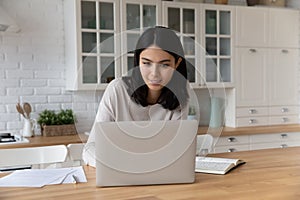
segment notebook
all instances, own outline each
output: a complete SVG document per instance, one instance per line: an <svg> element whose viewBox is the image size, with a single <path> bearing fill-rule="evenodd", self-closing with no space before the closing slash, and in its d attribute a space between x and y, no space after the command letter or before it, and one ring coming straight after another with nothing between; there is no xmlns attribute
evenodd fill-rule
<svg viewBox="0 0 300 200"><path fill-rule="evenodd" d="M163 184L188 183L195 182L195 169L196 139L198 124L196 120L174 120L170 121L139 121L107 122L98 122L96 125L95 146L96 144L96 185L100 187L107 186L142 185Z"/></svg>

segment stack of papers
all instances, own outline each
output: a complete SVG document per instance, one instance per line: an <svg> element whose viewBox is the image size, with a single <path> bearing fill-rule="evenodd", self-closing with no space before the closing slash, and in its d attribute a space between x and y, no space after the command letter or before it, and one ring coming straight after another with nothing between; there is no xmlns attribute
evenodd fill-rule
<svg viewBox="0 0 300 200"><path fill-rule="evenodd" d="M14 171L14 172L0 179L0 187L42 187L46 185L63 184L68 183L72 183L87 182L87 180L82 166L78 167L67 168L47 169L30 169Z"/></svg>

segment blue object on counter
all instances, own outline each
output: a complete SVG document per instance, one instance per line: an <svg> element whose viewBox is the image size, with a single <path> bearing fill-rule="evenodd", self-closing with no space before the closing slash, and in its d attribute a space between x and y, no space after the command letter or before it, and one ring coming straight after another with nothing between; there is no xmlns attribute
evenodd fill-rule
<svg viewBox="0 0 300 200"><path fill-rule="evenodd" d="M216 97L212 97L211 100L211 113L209 126L215 128L223 126L224 120L224 112L225 108L224 99Z"/></svg>

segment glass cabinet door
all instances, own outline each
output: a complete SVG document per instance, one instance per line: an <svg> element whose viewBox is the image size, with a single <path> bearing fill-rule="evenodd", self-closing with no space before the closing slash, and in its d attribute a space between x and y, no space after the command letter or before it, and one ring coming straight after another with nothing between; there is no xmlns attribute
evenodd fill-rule
<svg viewBox="0 0 300 200"><path fill-rule="evenodd" d="M101 84L110 82L116 75L116 62L118 53L116 46L116 34L118 31L119 17L115 11L119 9L118 1L111 0L95 1L87 1L81 0L81 43L82 71L81 84Z"/></svg>
<svg viewBox="0 0 300 200"><path fill-rule="evenodd" d="M232 39L232 27L233 11L229 9L225 9L218 7L208 6L204 8L204 17L205 29L204 33L205 57L205 77L206 83L232 83L232 51L231 47Z"/></svg>
<svg viewBox="0 0 300 200"><path fill-rule="evenodd" d="M122 53L121 51L122 59L122 64L121 68L123 76L124 75L128 74L134 66L133 57L133 52L135 49L137 41L140 36L144 30L148 27L153 27L159 24L160 14L161 13L160 8L160 0L151 0L147 1L139 0L123 0L122 3L121 15L122 23L121 33L122 47Z"/></svg>
<svg viewBox="0 0 300 200"><path fill-rule="evenodd" d="M187 64L187 73L188 79L190 83L200 83L200 69L195 66L199 66L199 59L195 59L200 57L198 49L200 48L200 44L199 35L197 31L200 25L199 17L199 11L200 9L199 4L189 4L170 2L163 2L163 24L168 27L174 30L180 38L181 42L183 46Z"/></svg>

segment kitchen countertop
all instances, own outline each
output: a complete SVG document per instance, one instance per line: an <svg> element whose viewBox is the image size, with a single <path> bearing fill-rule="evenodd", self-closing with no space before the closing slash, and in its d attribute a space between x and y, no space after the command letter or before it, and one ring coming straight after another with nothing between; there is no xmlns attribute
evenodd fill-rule
<svg viewBox="0 0 300 200"><path fill-rule="evenodd" d="M36 136L28 138L27 138L29 141L29 143L15 143L4 145L0 145L0 149L9 148L14 148L29 147L44 146L53 145L57 145L62 144L67 145L71 143L82 143L87 141L88 137L87 135L83 134L76 134L76 135L56 136L48 136L50 137L42 136Z"/></svg>
<svg viewBox="0 0 300 200"><path fill-rule="evenodd" d="M300 132L300 124L293 124L289 125L278 125L268 126L246 127L242 127L234 128L230 127L212 128L204 127L200 126L198 129L198 135L206 134L208 132L221 133L220 137L221 136L234 136L243 135L258 134L279 133L296 132ZM44 136L38 136L27 138L29 141L29 143L20 143L14 144L0 145L0 149L7 148L14 148L27 147L42 146L53 145L64 144L66 145L72 143L84 143L88 140L88 136L84 134L75 134L77 135L57 136L46 137Z"/></svg>
<svg viewBox="0 0 300 200"><path fill-rule="evenodd" d="M205 133L212 132L218 132L222 131L220 136L233 136L244 135L259 134L278 133L296 132L300 132L300 124L292 124L288 125L282 125L262 126L243 127L231 128L233 127L210 128L208 132L208 127L201 127L201 125L198 129L198 135L207 134Z"/></svg>

